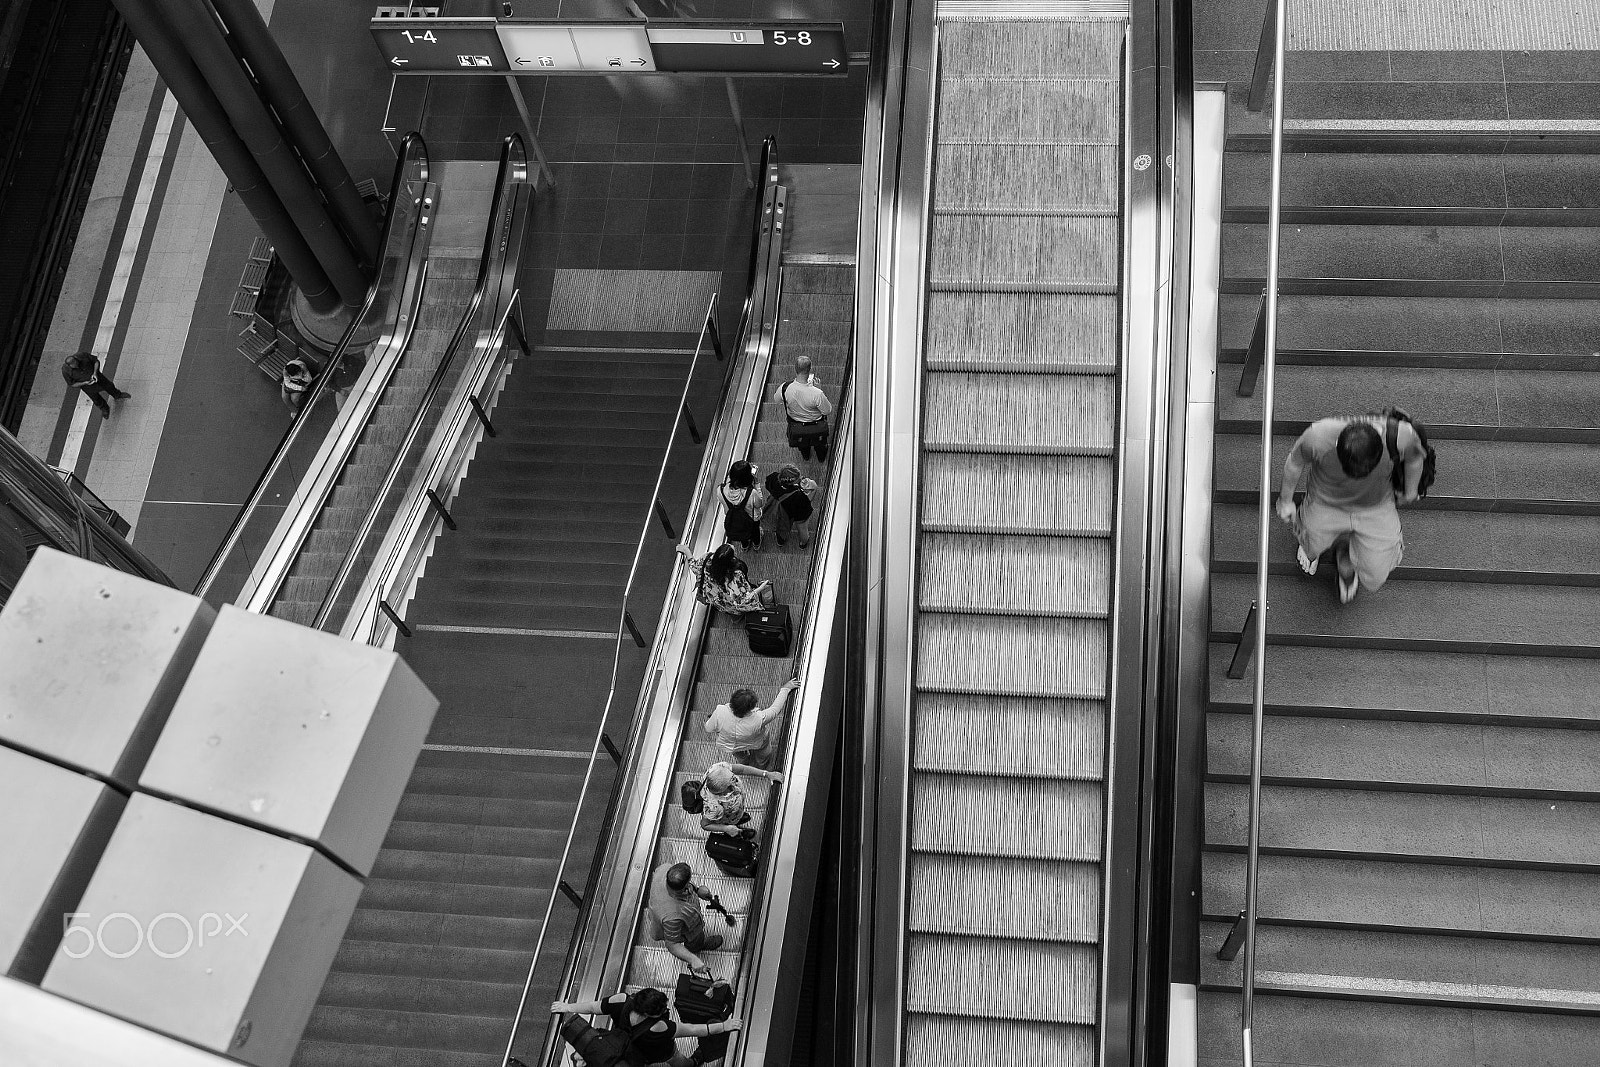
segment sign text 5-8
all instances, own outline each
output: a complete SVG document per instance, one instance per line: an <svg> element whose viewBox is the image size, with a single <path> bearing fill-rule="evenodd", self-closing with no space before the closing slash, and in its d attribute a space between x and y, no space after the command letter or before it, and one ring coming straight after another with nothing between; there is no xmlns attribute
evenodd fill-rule
<svg viewBox="0 0 1600 1067"><path fill-rule="evenodd" d="M806 31L790 34L783 31L773 31L771 35L774 44L781 46L792 42L804 46L812 45L812 36L810 32Z"/></svg>

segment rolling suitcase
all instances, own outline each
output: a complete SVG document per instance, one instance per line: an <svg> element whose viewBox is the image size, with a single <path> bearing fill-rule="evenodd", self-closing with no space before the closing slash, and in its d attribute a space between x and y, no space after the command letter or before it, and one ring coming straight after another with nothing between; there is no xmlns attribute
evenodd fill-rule
<svg viewBox="0 0 1600 1067"><path fill-rule="evenodd" d="M744 616L750 650L754 653L769 656L781 657L789 655L792 642L792 626L788 605L779 605L771 610L750 612Z"/></svg>

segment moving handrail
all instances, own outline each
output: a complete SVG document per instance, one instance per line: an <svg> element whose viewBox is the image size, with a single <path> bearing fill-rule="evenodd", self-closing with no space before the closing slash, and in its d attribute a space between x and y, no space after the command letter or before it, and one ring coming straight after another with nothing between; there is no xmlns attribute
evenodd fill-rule
<svg viewBox="0 0 1600 1067"><path fill-rule="evenodd" d="M636 633L631 611L631 601L646 543L657 520L656 511L668 467L671 461L700 359L706 347L711 323L717 311L718 298L714 293L708 304L705 320L683 383L676 417L668 434L652 492L652 505L644 516L621 599L613 642L613 657L606 700L593 741L573 817L568 829L553 885L546 904L528 973L519 1000L506 1050L507 1061L511 1058L558 899L563 893L562 885L602 749L607 741L606 729L615 701L624 637Z"/></svg>
<svg viewBox="0 0 1600 1067"><path fill-rule="evenodd" d="M709 610L687 594L685 562L678 558L673 565L622 764L614 781L596 851L579 901L574 933L556 989L569 993L577 981L580 961L598 952L597 966L608 971L609 943L618 935L615 923L602 929L606 919L618 919L630 864L602 863L614 848L630 855L637 845L634 834L624 844L613 833L613 818L625 788L659 797L673 771L658 758L662 743L677 741L687 700L678 700L665 725L651 713L693 674L700 637ZM680 541L705 551L722 528L713 490L737 451L750 437L761 402L773 331L776 321L785 201L775 162L775 142L770 137L763 152L764 180L753 241L755 270L748 283L738 342L719 401L690 500L692 504ZM550 1026L534 1063L556 1064L559 1034ZM660 823L639 814L639 826ZM624 936L631 935L633 914L630 910ZM605 899L608 906L597 916L597 899ZM507 1052L515 1051L515 1028ZM598 746L606 725L602 722L596 740ZM581 799L574 825L584 813ZM675 679L667 679L669 669L676 669ZM610 884L620 876L622 885Z"/></svg>
<svg viewBox="0 0 1600 1067"><path fill-rule="evenodd" d="M1278 312L1280 231L1284 114L1285 0L1271 0L1275 8L1274 68L1279 72L1273 86L1273 115L1268 226L1267 282L1264 318L1264 343L1256 571L1255 666L1252 697L1252 731L1244 921L1245 932L1241 987L1241 1016L1242 1060L1245 1067L1253 1067L1253 1026L1264 727L1264 695L1266 678L1269 538L1272 515L1272 452L1275 406L1275 376Z"/></svg>
<svg viewBox="0 0 1600 1067"><path fill-rule="evenodd" d="M392 299L408 275L420 266L416 261L426 248L426 241L420 242L424 193L429 181L429 162L426 144L419 133L408 133L403 140L390 186L389 209L381 242L384 253L383 265L368 290L364 302L306 394L300 410L232 522L223 539L193 591L195 596L206 597L235 553L246 530L261 507L280 470L309 431L310 416L330 388L330 384L355 339L369 333L374 324L369 320L375 308L382 316L400 308Z"/></svg>
<svg viewBox="0 0 1600 1067"><path fill-rule="evenodd" d="M526 152L520 135L512 134L504 139L489 223L473 296L415 409L400 445L360 523L322 599L311 625L322 630L339 602L404 467L427 422L427 417L483 308L486 297L493 300L490 322L498 324L511 302L504 289L515 286L522 230L516 223L526 221L527 196L519 195L529 180Z"/></svg>

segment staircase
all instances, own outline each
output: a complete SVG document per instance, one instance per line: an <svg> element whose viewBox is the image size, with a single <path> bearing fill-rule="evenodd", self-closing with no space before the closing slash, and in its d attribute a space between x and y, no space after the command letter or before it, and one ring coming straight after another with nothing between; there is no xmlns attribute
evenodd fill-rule
<svg viewBox="0 0 1600 1067"><path fill-rule="evenodd" d="M1600 702L1600 376L1600 136L1569 131L1550 138L1501 132L1366 132L1344 111L1318 111L1316 92L1302 87L1285 156L1283 288L1273 470L1311 420L1399 405L1425 424L1439 453L1438 480L1427 500L1402 509L1407 554L1386 588L1341 608L1327 567L1314 579L1299 574L1288 529L1273 522L1254 1060L1320 1067L1427 1067L1468 1064L1568 1067L1595 1064L1600 1043ZM1239 1063L1239 967L1213 958L1243 900L1252 688L1223 672L1253 593L1260 400L1234 395L1265 266L1266 144L1261 118L1247 115L1236 96L1230 104L1225 213L1213 552L1211 690L1207 746L1201 949L1200 1063ZM1439 106L1447 94L1422 88L1419 97Z"/></svg>
<svg viewBox="0 0 1600 1067"><path fill-rule="evenodd" d="M735 981L741 953L752 934L750 927L751 880L723 876L703 852L706 836L698 817L682 810L677 787L699 778L719 756L703 730L710 713L739 687L754 687L766 707L794 671L794 655L780 658L751 654L742 621L713 611L690 713L679 749L674 785L653 864L687 862L695 869L695 881L716 893L737 922L731 928L716 915L708 915L707 932L725 937L721 949L699 954L718 978ZM805 474L826 487L827 464L804 460L788 446L783 405L770 400L785 380L792 379L794 359L808 354L823 389L838 408L841 385L847 378L854 300L855 269L853 263L805 263L786 258L783 273L779 331L748 458L759 466L761 479L786 463L797 463ZM807 613L808 580L823 503L819 494L809 547L802 547L792 535L787 546L779 546L769 527L762 550L744 553L753 582L771 578L779 601L790 606L797 642ZM625 983L630 990L647 985L670 991L684 966L658 942L641 937L633 949ZM742 779L751 823L764 843L765 812L774 789L784 788L759 777ZM680 1042L685 1055L693 1051L694 1041Z"/></svg>
<svg viewBox="0 0 1600 1067"><path fill-rule="evenodd" d="M518 357L492 414L498 435L481 443L451 510L458 529L442 532L406 616L415 633L398 648L442 703L430 736L297 1055L295 1067L500 1067L605 702L623 590L689 364L693 335L618 335L548 331L531 355ZM538 1049L575 911L558 903L517 1053L531 1058ZM611 766L602 753L565 877L579 885L599 836ZM634 603L656 605L672 557L670 541L652 538ZM678 516L702 451L681 434L680 456L661 495ZM616 708L632 709L644 657L625 641ZM691 403L703 421L723 367L703 357ZM634 609L647 634L654 619Z"/></svg>
<svg viewBox="0 0 1600 1067"><path fill-rule="evenodd" d="M412 338L306 542L296 557L269 614L304 625L311 625L389 470L393 466L416 411L473 294L479 265L476 257L433 256L429 262L429 276ZM416 465L420 449L415 448L396 479L361 557L369 563ZM348 600L366 568L358 566L345 594ZM459 363L441 388L446 397L460 371ZM430 422L424 426L418 440L426 443L434 427ZM341 618L337 613L333 618L335 629Z"/></svg>
<svg viewBox="0 0 1600 1067"><path fill-rule="evenodd" d="M903 1063L1094 1065L1097 1061L1106 697L1118 393L1120 253L1121 67L1123 20L942 21L923 399L918 611L907 891ZM1039 77L1038 55L1071 77Z"/></svg>

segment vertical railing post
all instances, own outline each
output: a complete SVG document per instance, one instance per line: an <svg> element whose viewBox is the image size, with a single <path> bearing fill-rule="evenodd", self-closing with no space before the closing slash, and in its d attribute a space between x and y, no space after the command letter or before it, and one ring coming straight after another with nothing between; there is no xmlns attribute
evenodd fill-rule
<svg viewBox="0 0 1600 1067"><path fill-rule="evenodd" d="M1279 16L1279 0L1267 0L1251 81L1247 103L1248 111L1257 112L1262 110L1268 82L1274 72L1278 20ZM1277 73L1281 81L1282 71Z"/></svg>
<svg viewBox="0 0 1600 1067"><path fill-rule="evenodd" d="M1265 350L1266 289L1263 289L1254 324L1246 351L1240 381L1236 392L1239 397L1248 397L1253 395L1259 375Z"/></svg>

